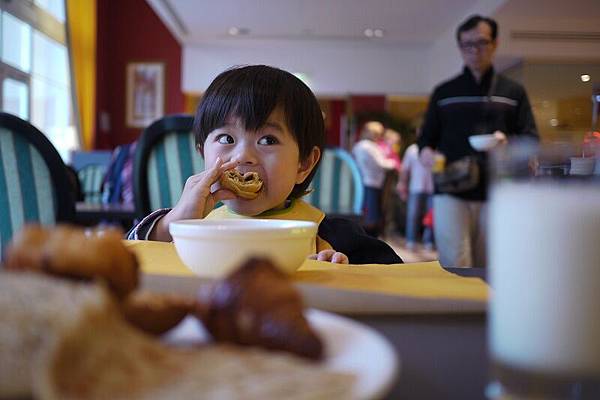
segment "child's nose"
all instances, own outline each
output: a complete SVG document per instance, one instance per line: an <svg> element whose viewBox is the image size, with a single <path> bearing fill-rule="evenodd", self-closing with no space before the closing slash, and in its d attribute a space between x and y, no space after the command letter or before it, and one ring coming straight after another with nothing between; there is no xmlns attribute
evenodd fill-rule
<svg viewBox="0 0 600 400"><path fill-rule="evenodd" d="M232 160L237 162L239 164L245 164L249 165L256 164L258 159L255 150L250 146L244 146L239 147L236 152Z"/></svg>

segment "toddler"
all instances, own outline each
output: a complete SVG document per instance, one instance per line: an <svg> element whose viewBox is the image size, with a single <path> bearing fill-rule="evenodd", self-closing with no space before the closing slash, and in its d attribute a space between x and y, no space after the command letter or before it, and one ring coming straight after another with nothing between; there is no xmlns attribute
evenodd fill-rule
<svg viewBox="0 0 600 400"><path fill-rule="evenodd" d="M187 179L181 197L174 208L154 211L133 228L127 238L166 241L172 240L168 230L169 223L177 220L195 218L247 218L251 217L305 220L316 222L319 226L313 259L338 263L401 263L402 261L386 243L366 235L361 227L347 219L326 217L323 212L300 199L306 192L318 165L325 143L324 122L318 102L309 88L292 74L274 67L255 65L234 68L221 73L208 87L198 107L194 123L197 150L204 157L206 170ZM252 199L237 196L218 182L222 173L235 168L240 174L257 173L263 183L258 195ZM220 202L224 203L222 207L214 208Z"/></svg>

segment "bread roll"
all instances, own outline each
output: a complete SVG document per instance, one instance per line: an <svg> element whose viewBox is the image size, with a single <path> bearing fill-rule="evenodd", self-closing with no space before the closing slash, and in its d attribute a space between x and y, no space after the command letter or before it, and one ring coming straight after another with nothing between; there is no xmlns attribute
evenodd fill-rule
<svg viewBox="0 0 600 400"><path fill-rule="evenodd" d="M129 295L121 305L122 311L127 321L136 327L147 333L154 335L162 335L179 324L185 317L189 313L195 310L195 303L193 299L173 294L167 294L157 293L141 290L143 291L136 291Z"/></svg>
<svg viewBox="0 0 600 400"><path fill-rule="evenodd" d="M263 182L257 172L247 172L242 175L238 170L232 169L223 173L220 179L220 183L223 188L230 190L238 196L242 198L251 200L256 198L263 185Z"/></svg>
<svg viewBox="0 0 600 400"><path fill-rule="evenodd" d="M0 313L2 320L0 327L0 398L34 398L48 400L89 400L111 399L143 400L207 398L244 399L351 399L354 376L333 372L322 365L300 359L290 354L269 352L260 349L242 348L231 345L210 345L186 348L174 348L138 331L125 322L114 299L102 286L76 283L39 274L0 272Z"/></svg>
<svg viewBox="0 0 600 400"><path fill-rule="evenodd" d="M5 269L16 271L34 271L65 278L90 281L98 279L106 281L109 287L119 298L123 298L137 288L139 280L139 267L135 254L128 249L122 242L122 232L114 229L104 229L100 231L90 231L88 235L80 228L68 225L58 225L52 228L48 228L37 225L27 225L17 233L7 247L5 257Z"/></svg>

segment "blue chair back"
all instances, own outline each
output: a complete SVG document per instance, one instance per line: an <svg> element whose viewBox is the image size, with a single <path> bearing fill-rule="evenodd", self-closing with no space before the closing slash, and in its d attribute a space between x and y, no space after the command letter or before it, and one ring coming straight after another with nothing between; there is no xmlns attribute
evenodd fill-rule
<svg viewBox="0 0 600 400"><path fill-rule="evenodd" d="M350 154L346 150L339 148L326 148L323 153L321 161L309 188L313 190L303 198L304 199L327 214L339 216L356 217L362 215L362 208L364 193L364 189L361 176L355 161Z"/></svg>
<svg viewBox="0 0 600 400"><path fill-rule="evenodd" d="M83 194L84 198L84 202L89 203L98 204L102 204L102 185L107 169L107 165L89 164L79 170L77 173Z"/></svg>
<svg viewBox="0 0 600 400"><path fill-rule="evenodd" d="M57 151L43 133L29 123L11 114L0 112L0 252L18 230L26 223L38 223L50 225L60 222L73 220L75 205L74 191L71 186L65 165Z"/></svg>
<svg viewBox="0 0 600 400"><path fill-rule="evenodd" d="M185 183L188 177L202 171L204 167L204 160L196 149L194 136L192 131L193 123L193 117L189 115L175 115L165 117L155 122L143 131L137 146L134 167L134 187L136 203L136 213L141 217L158 208L173 207L179 199Z"/></svg>

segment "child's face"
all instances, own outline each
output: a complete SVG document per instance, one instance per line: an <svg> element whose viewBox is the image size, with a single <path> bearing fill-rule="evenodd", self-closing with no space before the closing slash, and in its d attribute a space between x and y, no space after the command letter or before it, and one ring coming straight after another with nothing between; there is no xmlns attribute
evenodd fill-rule
<svg viewBox="0 0 600 400"><path fill-rule="evenodd" d="M301 162L299 158L299 148L294 137L287 127L283 112L279 109L274 109L264 126L255 131L246 131L243 127L238 118L230 118L223 127L215 129L208 135L204 144L204 156L206 165L214 165L218 156L225 162L232 160L239 162L237 168L242 174L250 171L257 172L263 181L263 187L256 199L250 200L239 198L224 201L230 209L239 214L253 216L269 210L283 207L295 184L302 183L312 170L319 156L319 150L315 147L309 160Z"/></svg>

